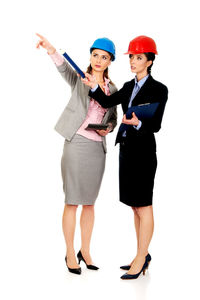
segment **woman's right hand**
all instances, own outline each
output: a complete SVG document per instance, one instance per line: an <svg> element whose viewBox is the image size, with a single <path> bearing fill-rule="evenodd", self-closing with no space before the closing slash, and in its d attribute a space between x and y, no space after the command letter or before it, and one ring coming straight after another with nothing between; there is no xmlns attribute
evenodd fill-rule
<svg viewBox="0 0 200 300"><path fill-rule="evenodd" d="M41 45L44 49L48 50L47 51L49 55L50 53L50 55L55 53L56 51L56 50L49 42L46 38L41 35L37 33L35 34L41 39L37 42L36 47L37 48L39 49Z"/></svg>
<svg viewBox="0 0 200 300"><path fill-rule="evenodd" d="M98 86L98 83L95 76L88 73L83 73L85 74L85 78L83 79L82 77L81 79L84 84L92 88L94 88L97 84Z"/></svg>

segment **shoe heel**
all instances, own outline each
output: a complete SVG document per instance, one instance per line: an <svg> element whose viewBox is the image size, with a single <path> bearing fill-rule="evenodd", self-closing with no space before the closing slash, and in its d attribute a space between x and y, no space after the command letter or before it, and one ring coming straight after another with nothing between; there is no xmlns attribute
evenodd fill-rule
<svg viewBox="0 0 200 300"><path fill-rule="evenodd" d="M79 265L82 260L84 261L80 250L77 255L78 263Z"/></svg>
<svg viewBox="0 0 200 300"><path fill-rule="evenodd" d="M146 267L143 271L143 275L145 276L145 273L147 269Z"/></svg>
<svg viewBox="0 0 200 300"><path fill-rule="evenodd" d="M150 264L150 261L149 261L146 269L148 269Z"/></svg>
<svg viewBox="0 0 200 300"><path fill-rule="evenodd" d="M81 252L80 250L77 255L79 265L82 260L84 262L88 269L93 270L98 270L99 268L93 265L87 265L87 264Z"/></svg>

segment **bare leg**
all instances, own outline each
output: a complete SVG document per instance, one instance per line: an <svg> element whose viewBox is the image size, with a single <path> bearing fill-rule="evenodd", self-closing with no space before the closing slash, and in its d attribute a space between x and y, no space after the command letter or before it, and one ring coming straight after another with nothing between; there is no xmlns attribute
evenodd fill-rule
<svg viewBox="0 0 200 300"><path fill-rule="evenodd" d="M138 255L145 255L145 257L148 253L148 248L151 241L154 229L154 223L153 210L152 206L146 206L148 207L143 207L138 209L138 213L140 217L140 227L139 240L139 244Z"/></svg>
<svg viewBox="0 0 200 300"><path fill-rule="evenodd" d="M140 222L140 218L138 214L136 209L133 207L132 207L134 214L134 219L135 229L137 241L137 253L139 249L139 238ZM134 258L130 264L131 265L133 264L134 260Z"/></svg>
<svg viewBox="0 0 200 300"><path fill-rule="evenodd" d="M152 238L154 226L153 211L153 210L152 206L147 206L145 207L141 207L135 208L140 220L139 229L139 242L137 254L129 271L128 270L128 274L135 274L139 272L142 268L143 265L145 261L145 258L148 253L148 249L150 242Z"/></svg>
<svg viewBox="0 0 200 300"><path fill-rule="evenodd" d="M66 250L67 263L68 267L73 268L79 268L79 266L76 260L75 252L74 247L74 238L76 222L76 217L77 205L65 205L63 215L62 224L64 236L66 244L66 246L67 252Z"/></svg>
<svg viewBox="0 0 200 300"><path fill-rule="evenodd" d="M137 242L137 253L139 249L139 241L140 225L140 218L138 214L136 209L134 208L133 207L134 215L134 221L136 234Z"/></svg>
<svg viewBox="0 0 200 300"><path fill-rule="evenodd" d="M93 229L94 225L94 205L84 205L82 208L81 219L80 217L81 235L81 243L82 241L81 248L81 252L85 260L88 265L92 264L92 260L90 254L90 243Z"/></svg>

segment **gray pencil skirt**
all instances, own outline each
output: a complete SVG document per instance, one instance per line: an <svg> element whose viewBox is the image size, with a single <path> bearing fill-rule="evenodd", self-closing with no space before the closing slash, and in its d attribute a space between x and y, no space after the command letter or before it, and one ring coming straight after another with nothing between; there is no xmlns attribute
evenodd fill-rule
<svg viewBox="0 0 200 300"><path fill-rule="evenodd" d="M65 204L74 205L93 205L98 195L104 171L105 167L105 159L106 155L103 148L102 142L93 141L84 137L80 135L75 135L69 143L66 139L65 141L61 163L61 167L63 182L63 188L65 195Z"/></svg>

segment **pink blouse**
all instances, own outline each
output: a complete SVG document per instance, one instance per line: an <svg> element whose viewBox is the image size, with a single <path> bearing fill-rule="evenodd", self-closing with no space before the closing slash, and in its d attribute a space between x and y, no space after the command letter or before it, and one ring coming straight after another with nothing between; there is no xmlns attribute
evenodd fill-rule
<svg viewBox="0 0 200 300"><path fill-rule="evenodd" d="M89 107L86 118L80 127L77 132L77 134L81 135L89 139L96 141L102 141L102 137L94 130L85 130L89 123L101 123L105 114L106 113L108 109L103 108L98 102L91 98L90 102ZM55 54L50 55L50 56L56 65L59 66L64 62L64 59L62 55L61 55L57 52L53 53ZM105 84L103 87L106 95L110 95L109 86L110 79L104 78L105 82Z"/></svg>

